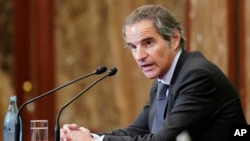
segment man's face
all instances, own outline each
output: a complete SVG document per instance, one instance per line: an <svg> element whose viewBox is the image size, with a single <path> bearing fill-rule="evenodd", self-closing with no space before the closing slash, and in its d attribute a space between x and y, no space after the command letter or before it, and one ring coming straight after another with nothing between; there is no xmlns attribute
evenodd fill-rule
<svg viewBox="0 0 250 141"><path fill-rule="evenodd" d="M146 77L150 79L158 78L162 78L166 73L169 69L177 52L179 44L180 39L180 35L179 32L175 31L175 35L169 39L171 39L171 41L170 42L163 39L163 38L156 30L153 25L151 21L145 20L133 24L126 27L125 37L125 41L127 45L130 49L136 62Z"/></svg>

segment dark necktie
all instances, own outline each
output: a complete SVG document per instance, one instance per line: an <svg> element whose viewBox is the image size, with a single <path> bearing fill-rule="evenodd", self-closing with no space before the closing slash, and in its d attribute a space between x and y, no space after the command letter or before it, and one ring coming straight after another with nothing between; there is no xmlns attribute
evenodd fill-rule
<svg viewBox="0 0 250 141"><path fill-rule="evenodd" d="M156 133L164 120L164 112L166 107L167 101L166 92L168 88L168 85L164 84L160 82L159 81L158 85L156 97L156 102L155 100L156 106L156 113L153 124L152 129L152 133Z"/></svg>

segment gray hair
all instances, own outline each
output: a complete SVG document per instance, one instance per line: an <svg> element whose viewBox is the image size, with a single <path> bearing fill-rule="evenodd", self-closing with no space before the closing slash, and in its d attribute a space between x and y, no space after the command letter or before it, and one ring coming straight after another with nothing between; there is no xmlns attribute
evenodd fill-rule
<svg viewBox="0 0 250 141"><path fill-rule="evenodd" d="M125 34L127 25L128 26L134 24L143 20L147 20L152 21L153 24L156 29L156 30L165 40L170 41L170 37L173 36L175 28L176 29L180 32L181 39L180 42L180 47L183 48L184 48L185 41L185 37L184 35L182 26L180 22L173 16L171 14L167 9L161 6L157 5L146 5L138 8L128 16L124 23L122 31L124 40L126 36Z"/></svg>

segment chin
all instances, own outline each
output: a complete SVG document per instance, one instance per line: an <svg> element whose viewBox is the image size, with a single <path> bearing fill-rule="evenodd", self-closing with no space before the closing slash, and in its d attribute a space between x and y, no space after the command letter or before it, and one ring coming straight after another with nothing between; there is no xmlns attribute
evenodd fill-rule
<svg viewBox="0 0 250 141"><path fill-rule="evenodd" d="M146 77L146 78L150 79L154 79L158 77L156 75L144 74Z"/></svg>

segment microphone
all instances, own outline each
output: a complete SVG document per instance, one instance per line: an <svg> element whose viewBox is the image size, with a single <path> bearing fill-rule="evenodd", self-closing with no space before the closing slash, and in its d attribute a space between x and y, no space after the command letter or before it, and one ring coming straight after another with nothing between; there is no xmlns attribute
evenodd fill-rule
<svg viewBox="0 0 250 141"><path fill-rule="evenodd" d="M60 128L59 121L61 114L64 109L78 98L92 87L99 82L108 76L111 76L116 74L117 70L118 69L114 67L112 68L104 75L103 76L92 83L86 88L79 93L68 102L62 106L62 107L59 111L57 115L56 123L55 128L55 141L60 141Z"/></svg>
<svg viewBox="0 0 250 141"><path fill-rule="evenodd" d="M99 66L96 70L89 74L84 76L82 76L76 79L62 85L47 92L31 99L22 104L19 109L17 115L15 123L15 141L19 141L20 131L20 120L19 122L20 113L23 108L23 107L36 100L48 95L69 85L76 82L88 77L89 77L96 74L101 74L103 73L108 69L104 66Z"/></svg>

